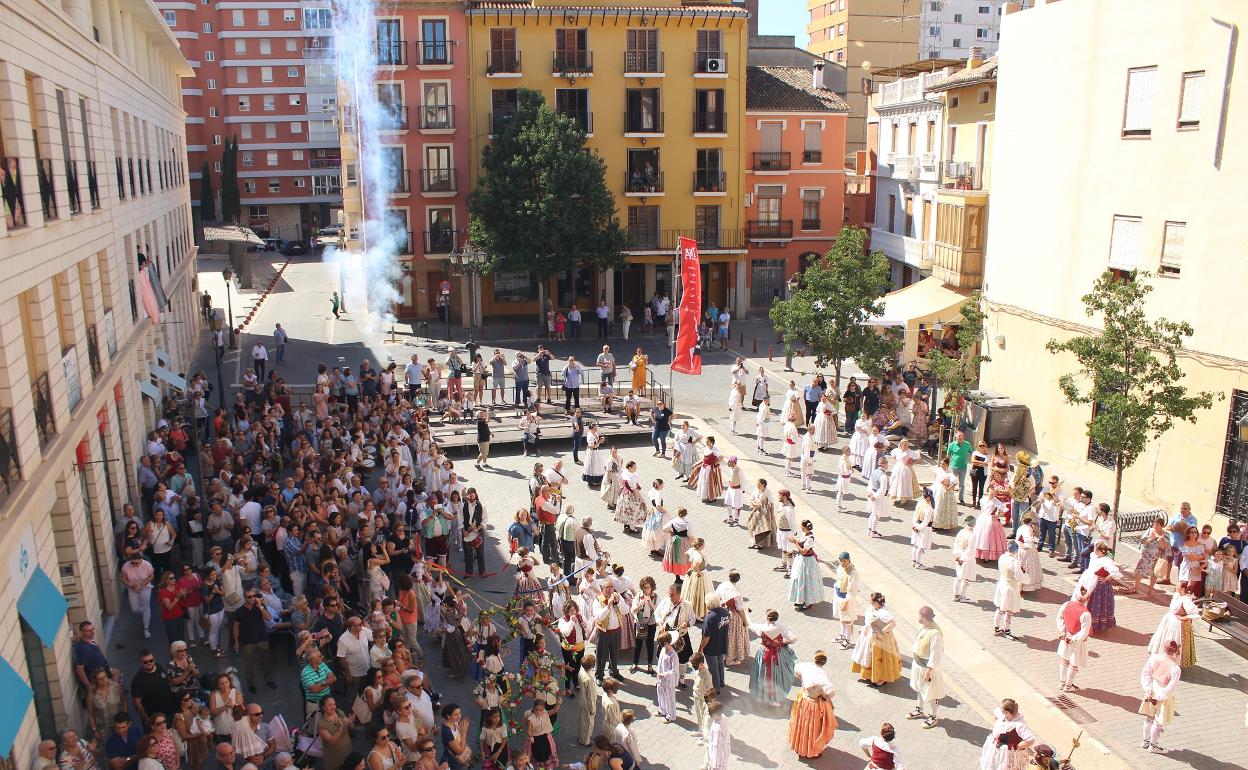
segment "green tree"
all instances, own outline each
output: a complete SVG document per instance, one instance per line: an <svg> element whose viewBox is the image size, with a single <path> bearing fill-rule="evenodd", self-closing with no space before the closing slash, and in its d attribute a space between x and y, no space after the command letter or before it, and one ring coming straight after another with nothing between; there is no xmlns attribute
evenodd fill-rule
<svg viewBox="0 0 1248 770"><path fill-rule="evenodd" d="M522 88L514 111L504 115L494 114L493 138L483 152L483 171L469 197L470 240L485 253L483 272L526 271L539 275L539 314L545 311L545 278L553 273L579 268L601 269L623 265L627 238L616 214L615 200L606 184L606 165L599 155L585 150L585 133L576 121L551 109L540 93Z"/></svg>
<svg viewBox="0 0 1248 770"><path fill-rule="evenodd" d="M1156 440L1179 420L1195 423L1197 410L1211 408L1214 393L1204 391L1192 394L1181 384L1185 374L1176 361L1184 339L1193 335L1191 324L1161 318L1150 321L1145 313L1145 299L1153 290L1147 273L1133 273L1124 281L1107 270L1095 283L1091 292L1082 297L1086 315L1104 323L1100 333L1074 336L1064 341L1052 339L1046 345L1048 352L1074 354L1079 370L1060 376L1059 387L1067 403L1094 406L1092 418L1087 422L1087 436L1114 457L1115 484L1112 507L1115 524L1118 518L1123 470L1138 460L1150 441Z"/></svg>
<svg viewBox="0 0 1248 770"><path fill-rule="evenodd" d="M981 364L991 359L982 353L981 343L986 317L981 307L981 293L977 291L960 308L960 318L955 336L960 352L959 357L948 356L937 347L927 354L929 370L943 396L943 405L940 410L955 428L958 422L957 405L962 397L966 395L977 381Z"/></svg>
<svg viewBox="0 0 1248 770"><path fill-rule="evenodd" d="M224 149L222 163L221 194L221 220L228 223L234 223L240 220L241 208L237 166L238 154L238 139L236 135L226 141Z"/></svg>
<svg viewBox="0 0 1248 770"><path fill-rule="evenodd" d="M818 367L833 366L839 384L843 363L853 358L865 372L874 373L892 365L901 346L900 338L894 331L866 325L867 320L884 312L882 298L892 287L888 259L881 252L866 252L866 231L860 228L843 228L830 251L823 257L809 266L802 275L801 285L786 299L775 303L770 310L770 316L789 354L800 344L815 357Z"/></svg>
<svg viewBox="0 0 1248 770"><path fill-rule="evenodd" d="M216 221L216 215L215 196L211 180L209 163L205 162L201 168L200 205L201 221L206 223Z"/></svg>

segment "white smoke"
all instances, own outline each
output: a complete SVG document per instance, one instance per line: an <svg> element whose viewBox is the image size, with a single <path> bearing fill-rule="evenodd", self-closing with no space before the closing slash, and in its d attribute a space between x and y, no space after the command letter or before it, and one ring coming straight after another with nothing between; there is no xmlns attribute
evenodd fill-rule
<svg viewBox="0 0 1248 770"><path fill-rule="evenodd" d="M396 190L400 170L393 168L378 138L387 118L386 107L379 101L377 87L378 56L375 43L377 12L377 0L333 0L334 60L337 77L348 95L342 113L344 128L354 134L358 149L358 181L363 201L364 216L359 229L360 255L327 252L327 259L338 260L345 305L355 311L367 308L369 331L375 331L394 320L392 309L400 300L396 287L401 274L398 256L407 239L406 223L387 216L391 196Z"/></svg>

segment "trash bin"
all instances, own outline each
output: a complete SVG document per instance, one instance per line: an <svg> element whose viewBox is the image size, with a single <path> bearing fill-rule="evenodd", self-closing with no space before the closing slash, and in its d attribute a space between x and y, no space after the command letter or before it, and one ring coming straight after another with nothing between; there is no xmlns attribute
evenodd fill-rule
<svg viewBox="0 0 1248 770"><path fill-rule="evenodd" d="M985 412L981 434L982 438L990 444L1001 443L1016 443L1022 439L1028 410L1025 404L1005 398L997 398L986 401L983 405Z"/></svg>

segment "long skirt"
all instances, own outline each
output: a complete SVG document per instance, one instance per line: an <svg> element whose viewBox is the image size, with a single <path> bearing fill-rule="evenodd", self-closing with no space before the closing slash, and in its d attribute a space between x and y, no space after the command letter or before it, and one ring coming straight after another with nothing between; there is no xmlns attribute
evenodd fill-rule
<svg viewBox="0 0 1248 770"><path fill-rule="evenodd" d="M789 592L789 601L796 605L811 605L824 601L822 577L816 557L796 554L792 562Z"/></svg>
<svg viewBox="0 0 1248 770"><path fill-rule="evenodd" d="M746 659L749 653L749 634L746 622L743 616L744 610L737 609L730 612L730 619L728 639L728 650L725 661L727 666L736 666Z"/></svg>
<svg viewBox="0 0 1248 770"><path fill-rule="evenodd" d="M555 768L558 764L558 756L555 742L553 736L549 733L539 736L529 738L527 751L534 764L539 768Z"/></svg>
<svg viewBox="0 0 1248 770"><path fill-rule="evenodd" d="M630 528L640 528L646 517L646 505L639 492L631 489L623 490L622 488L616 501L615 512L615 520Z"/></svg>
<svg viewBox="0 0 1248 770"><path fill-rule="evenodd" d="M702 569L687 572L681 592L682 599L687 603L694 618L700 620L707 614L707 604L706 600L709 583Z"/></svg>
<svg viewBox="0 0 1248 770"><path fill-rule="evenodd" d="M606 470L608 455L607 451L602 449L594 449L587 452L588 455L582 476L583 480L591 487L597 487L602 483Z"/></svg>
<svg viewBox="0 0 1248 770"><path fill-rule="evenodd" d="M1189 620L1181 623L1182 627L1181 636L1182 634L1180 668L1187 668L1196 665L1196 652L1193 629L1193 621Z"/></svg>
<svg viewBox="0 0 1248 770"><path fill-rule="evenodd" d="M687 453L676 451L673 463L673 468L677 471L678 475L688 477L692 475L699 466L700 458L696 449Z"/></svg>
<svg viewBox="0 0 1248 770"><path fill-rule="evenodd" d="M999 746L992 744L986 744L981 751L979 770L1025 770L1030 764L1031 751L1027 749L1009 750L1007 746Z"/></svg>
<svg viewBox="0 0 1248 770"><path fill-rule="evenodd" d="M664 551L670 534L664 529L664 525L668 520L668 515L656 508L645 518L642 527L642 542L650 552Z"/></svg>
<svg viewBox="0 0 1248 770"><path fill-rule="evenodd" d="M608 508L613 510L616 506L620 491L619 474L614 471L609 471L606 476L600 497L606 504Z"/></svg>
<svg viewBox="0 0 1248 770"><path fill-rule="evenodd" d="M890 476L888 494L892 498L897 501L906 501L918 498L921 494L921 490L916 478L914 467L902 462L897 464Z"/></svg>
<svg viewBox="0 0 1248 770"><path fill-rule="evenodd" d="M704 502L711 502L719 499L723 492L722 472L720 468L703 465L695 477L690 479L690 486L695 489L700 499Z"/></svg>
<svg viewBox="0 0 1248 770"><path fill-rule="evenodd" d="M469 655L464 631L457 625L444 639L442 651L442 661L450 676L461 677L469 671Z"/></svg>
<svg viewBox="0 0 1248 770"><path fill-rule="evenodd" d="M1111 581L1098 581L1089 598L1088 606L1092 619L1092 631L1102 631L1115 627L1116 623L1115 612L1115 598Z"/></svg>
<svg viewBox="0 0 1248 770"><path fill-rule="evenodd" d="M820 756L832 739L838 726L831 701L823 698L817 699L808 698L803 692L791 708L789 727L789 745L801 757L811 758Z"/></svg>
<svg viewBox="0 0 1248 770"><path fill-rule="evenodd" d="M662 567L665 572L678 576L684 576L689 570L689 564L685 550L686 536L678 535L673 535L666 546L662 563Z"/></svg>
<svg viewBox="0 0 1248 770"><path fill-rule="evenodd" d="M753 697L771 703L777 703L786 696L794 681L794 672L797 656L787 644L775 650L774 656L768 656L768 647L761 645L756 652L750 674L750 691Z"/></svg>
<svg viewBox="0 0 1248 770"><path fill-rule="evenodd" d="M872 633L870 643L870 656L863 665L856 661L851 666L852 673L861 673L861 678L866 679L877 685L894 682L901 678L901 659L893 633L888 633Z"/></svg>
<svg viewBox="0 0 1248 770"><path fill-rule="evenodd" d="M975 546L977 559L988 561L996 561L1006 549L1006 538L1004 528L1000 520L986 513L980 513L974 529Z"/></svg>
<svg viewBox="0 0 1248 770"><path fill-rule="evenodd" d="M817 446L824 447L834 444L836 439L836 423L835 418L827 418L821 413L816 418L814 425L815 439Z"/></svg>
<svg viewBox="0 0 1248 770"><path fill-rule="evenodd" d="M1028 547L1019 550L1021 568L1025 571L1025 577L1021 584L1021 591L1026 592L1032 592L1040 589L1043 585L1044 576L1037 549Z"/></svg>
<svg viewBox="0 0 1248 770"><path fill-rule="evenodd" d="M958 516L957 489L947 489L941 484L933 484L935 507L933 529L940 530L956 529L959 527Z"/></svg>

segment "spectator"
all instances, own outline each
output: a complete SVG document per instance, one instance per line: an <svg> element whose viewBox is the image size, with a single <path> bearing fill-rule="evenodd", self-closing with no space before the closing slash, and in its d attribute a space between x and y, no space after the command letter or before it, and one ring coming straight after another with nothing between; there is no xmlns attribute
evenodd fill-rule
<svg viewBox="0 0 1248 770"><path fill-rule="evenodd" d="M150 728L153 716L173 713L177 707L177 698L167 678L166 672L158 666L152 651L144 649L139 652L140 671L131 679L130 692L132 702L145 728Z"/></svg>
<svg viewBox="0 0 1248 770"><path fill-rule="evenodd" d="M235 645L242 653L244 672L250 694L256 693L255 678L257 664L262 669L266 685L271 689L277 689L273 680L270 660L267 624L270 618L269 612L262 602L259 591L254 589L247 592L245 604L233 612L232 631Z"/></svg>

